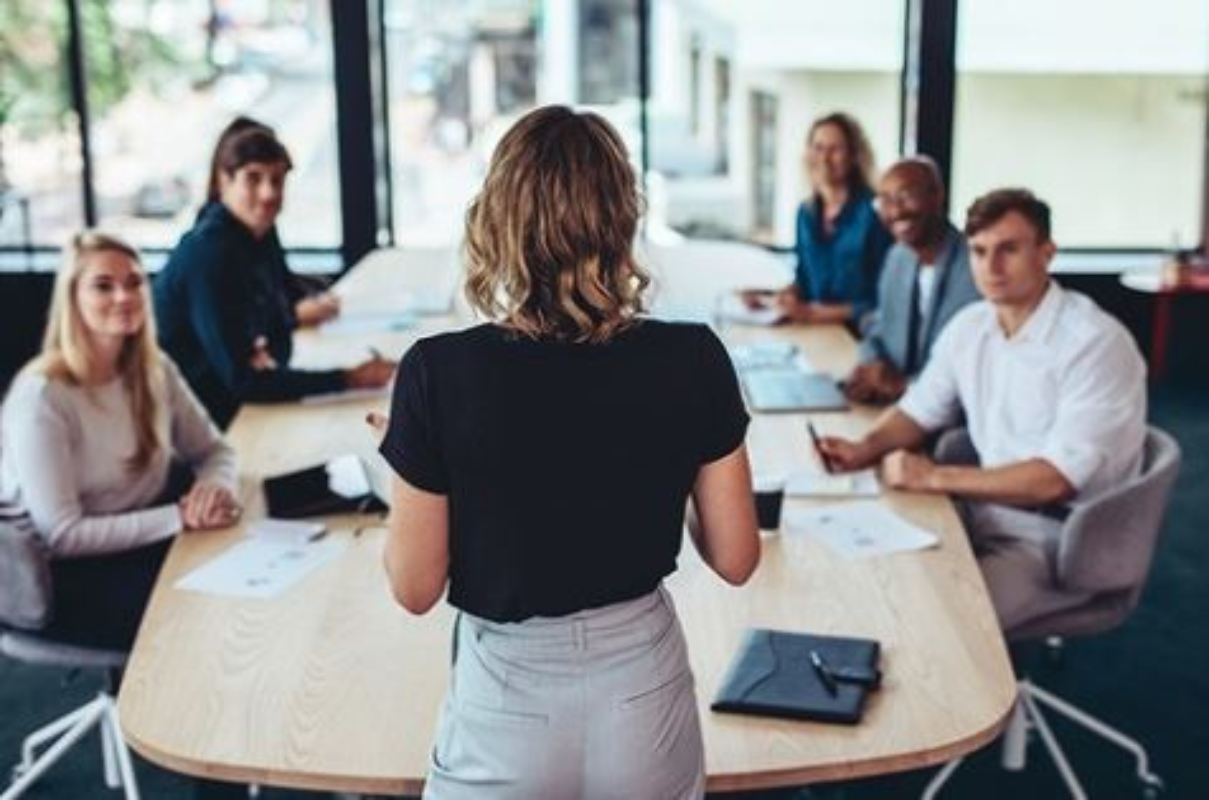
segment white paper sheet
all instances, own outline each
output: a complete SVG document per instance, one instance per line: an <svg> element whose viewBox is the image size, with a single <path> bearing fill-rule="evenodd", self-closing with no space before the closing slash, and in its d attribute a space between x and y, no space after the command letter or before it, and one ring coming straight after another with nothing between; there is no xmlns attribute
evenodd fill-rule
<svg viewBox="0 0 1209 800"><path fill-rule="evenodd" d="M792 366L799 353L797 346L790 342L779 340L767 340L751 342L729 348L731 359L736 369L741 370L771 367Z"/></svg>
<svg viewBox="0 0 1209 800"><path fill-rule="evenodd" d="M443 315L452 312L453 306L455 283L450 283L442 286L383 292L375 292L372 296L360 295L350 297L346 295L341 296L347 308L349 317L358 317L407 314L420 316Z"/></svg>
<svg viewBox="0 0 1209 800"><path fill-rule="evenodd" d="M391 389L391 385L380 387L353 389L306 396L299 401L304 405L323 405L382 398L389 396Z"/></svg>
<svg viewBox="0 0 1209 800"><path fill-rule="evenodd" d="M875 500L830 505L807 509L790 509L785 512L784 527L791 533L804 533L818 538L840 555L850 558L877 556L896 552L924 549L938 545L939 541L936 535L906 521Z"/></svg>
<svg viewBox="0 0 1209 800"><path fill-rule="evenodd" d="M804 471L791 474L786 483L785 491L788 496L823 497L864 497L879 496L881 489L875 472L872 468L849 473L830 474L814 471Z"/></svg>
<svg viewBox="0 0 1209 800"><path fill-rule="evenodd" d="M775 306L767 308L749 309L738 294L731 293L718 298L715 314L721 321L738 324L765 327L776 325L784 318L783 312Z"/></svg>
<svg viewBox="0 0 1209 800"><path fill-rule="evenodd" d="M342 313L335 318L323 324L317 329L321 335L351 335L378 332L407 330L415 325L415 315L409 311L387 311L369 311Z"/></svg>
<svg viewBox="0 0 1209 800"><path fill-rule="evenodd" d="M251 538L264 538L271 541L301 544L316 540L325 534L326 528L324 524L320 522L301 520L289 520L273 518L266 518L252 522L247 531L247 536Z"/></svg>
<svg viewBox="0 0 1209 800"><path fill-rule="evenodd" d="M430 289L417 289L408 293L407 299L403 308L417 315L442 315L452 312L454 287L451 285L443 287Z"/></svg>
<svg viewBox="0 0 1209 800"><path fill-rule="evenodd" d="M243 539L223 553L180 578L175 585L177 589L227 596L250 598L270 598L279 595L314 571L336 559L348 546L348 537L328 537L315 541L294 541L261 535Z"/></svg>

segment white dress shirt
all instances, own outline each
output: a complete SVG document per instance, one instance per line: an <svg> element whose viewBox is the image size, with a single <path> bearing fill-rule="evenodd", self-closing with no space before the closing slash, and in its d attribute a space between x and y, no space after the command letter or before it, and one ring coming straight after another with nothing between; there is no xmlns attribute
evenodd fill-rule
<svg viewBox="0 0 1209 800"><path fill-rule="evenodd" d="M928 431L955 425L963 409L971 438L985 467L996 467L1035 458L1047 460L1075 486L1078 500L1086 500L1139 473L1145 432L1146 400L1145 365L1132 338L1123 326L1084 295L1063 290L1052 280L1040 304L1010 339L1003 334L993 306L984 300L970 305L953 317L939 336L925 370L900 401L899 408Z"/></svg>
<svg viewBox="0 0 1209 800"><path fill-rule="evenodd" d="M917 272L918 295L917 309L921 322L926 322L928 314L931 308L931 303L936 281L936 267L932 264L921 264Z"/></svg>

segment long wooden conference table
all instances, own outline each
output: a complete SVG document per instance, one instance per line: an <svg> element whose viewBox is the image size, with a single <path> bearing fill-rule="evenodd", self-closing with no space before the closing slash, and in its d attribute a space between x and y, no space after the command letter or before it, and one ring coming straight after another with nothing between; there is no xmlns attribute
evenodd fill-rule
<svg viewBox="0 0 1209 800"><path fill-rule="evenodd" d="M337 403L246 406L229 432L240 459L245 520L232 530L180 535L173 546L145 615L120 693L120 719L129 743L147 759L186 774L260 784L374 794L419 794L449 670L452 610L443 603L424 617L413 617L392 602L381 562L385 530L379 525L354 536L365 515L327 518L332 535L351 539L342 556L274 599L237 599L174 589L176 579L229 548L264 511L260 479L348 452L376 459L375 440L362 420L367 410L387 407L380 396ZM981 576L951 503L944 497L885 492L881 501L908 520L940 535L937 548L868 559L845 560L807 534L764 534L761 565L747 586L729 588L700 562L686 538L677 572L668 581L685 628L703 725L710 792L797 785L913 769L946 761L993 740L1009 716L1016 695L1013 673ZM707 708L747 627L764 627L876 638L883 647L884 686L872 695L862 723L851 727L718 714ZM785 269L768 253L739 245L702 243L648 249L646 260L656 272L655 307L673 315L709 317L717 293L737 286L783 282ZM405 249L373 252L338 284L348 313L388 308L410 294L451 287L457 274L450 251ZM423 318L407 330L341 335L308 332L297 335L298 362L319 367L361 360L369 346L398 355L417 337L468 322L461 304L453 314ZM801 414L755 415L747 441L758 473L818 469ZM817 368L844 374L855 359L854 341L839 327L761 329L727 325L722 334L732 343L777 337L797 343ZM848 413L812 415L815 426L825 433L856 434L868 426L874 412L859 408ZM786 508L813 501L792 498Z"/></svg>

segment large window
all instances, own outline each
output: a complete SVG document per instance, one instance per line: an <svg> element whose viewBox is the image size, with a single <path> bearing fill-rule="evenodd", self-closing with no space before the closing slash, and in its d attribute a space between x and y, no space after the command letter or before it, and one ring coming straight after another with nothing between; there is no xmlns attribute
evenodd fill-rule
<svg viewBox="0 0 1209 800"><path fill-rule="evenodd" d="M1200 242L1205 173L1206 77L1209 72L1209 5L1202 0L1164 0L1158 4L1119 0L1017 0L1008 4L975 0L959 3L958 76L954 137L953 210L959 216L976 196L992 188L1008 185L1030 187L1053 205L1056 241L1067 247L1188 247Z"/></svg>
<svg viewBox="0 0 1209 800"><path fill-rule="evenodd" d="M806 192L801 161L805 132L813 118L839 109L853 114L864 126L881 166L893 160L898 151L905 0L853 0L844 4L809 0L791 3L775 0L672 0L652 3L652 86L649 107L651 139L651 230L692 236L758 239L786 245L792 241L795 211Z"/></svg>
<svg viewBox="0 0 1209 800"><path fill-rule="evenodd" d="M386 0L385 16L394 207L392 211L396 241L403 244L449 244L460 240L465 208L480 184L496 141L515 120L539 104L560 103L590 107L617 124L637 159L637 21L635 0L497 0L487 3L464 0Z"/></svg>
<svg viewBox="0 0 1209 800"><path fill-rule="evenodd" d="M43 0L3 0L0 4L0 247L25 247L40 243L59 244L83 223L80 146L78 120L72 108L64 54L67 37L66 6Z"/></svg>
<svg viewBox="0 0 1209 800"><path fill-rule="evenodd" d="M248 115L273 126L290 151L294 167L287 184L285 207L279 226L283 242L289 246L337 247L340 243L341 221L337 178L336 134L329 4L326 0L85 0L83 22L96 193L100 223L144 246L172 246L190 224L204 196L210 156L219 132L236 114Z"/></svg>
<svg viewBox="0 0 1209 800"><path fill-rule="evenodd" d="M647 0L648 99L641 100L639 0L365 0L381 4L385 52L350 53L345 65L365 56L380 118L354 101L337 120L335 94L361 97L356 68L333 79L334 47L362 50L364 43L345 28L334 46L331 13L351 7L334 0L0 0L0 250L54 246L86 223L83 197L95 198L96 221L148 248L171 247L202 203L210 150L221 127L241 113L274 125L295 158L281 228L285 245L356 253L380 243L342 225L339 165L356 154L337 150L337 132L389 131L390 168L378 152L343 188L349 197L374 195L371 165L382 188L389 179L394 244L453 243L498 138L522 113L555 101L601 112L619 128L648 187L647 229L652 235L739 238L789 244L796 207L807 192L802 167L803 136L812 118L838 109L863 123L881 167L896 158L903 122L918 123L912 94L902 103L906 0ZM924 111L944 149L953 122L952 203L956 219L975 196L999 185L1029 185L1054 205L1058 240L1067 247L1189 247L1201 240L1205 208L1209 6L1202 0L1162 0L1160 10L1125 0L961 0L958 20L956 104ZM946 42L928 38L918 56L947 88ZM72 76L77 63L85 82L90 127L82 138ZM81 61L72 58L68 10L79 8ZM919 7L943 13L942 2Z"/></svg>

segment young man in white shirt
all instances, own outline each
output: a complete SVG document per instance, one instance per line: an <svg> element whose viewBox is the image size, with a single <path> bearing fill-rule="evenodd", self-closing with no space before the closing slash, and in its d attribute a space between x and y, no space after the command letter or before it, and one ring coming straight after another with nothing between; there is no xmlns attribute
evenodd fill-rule
<svg viewBox="0 0 1209 800"><path fill-rule="evenodd" d="M881 461L884 482L892 488L956 495L1002 627L1007 630L1028 619L1082 601L1054 588L1051 578L1066 503L1088 499L1136 475L1141 467L1146 411L1145 366L1134 342L1123 326L1082 295L1063 290L1049 278L1048 269L1056 248L1051 239L1049 207L1026 190L1004 189L981 197L969 208L966 225L975 283L985 299L958 312L939 336L925 370L897 405L887 410L863 439L823 438L821 448L837 468L858 469ZM942 465L917 452L929 433L959 424L963 412L980 466Z"/></svg>

